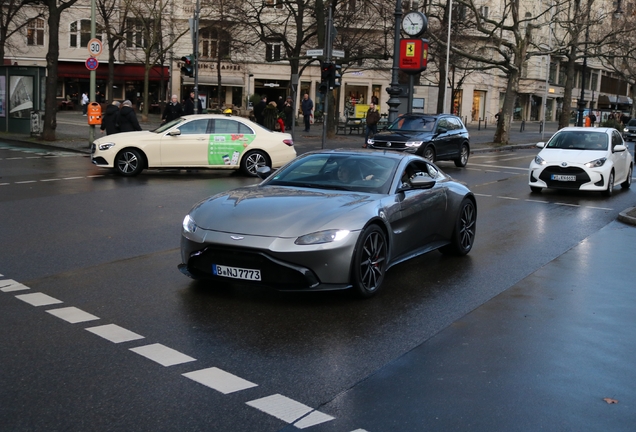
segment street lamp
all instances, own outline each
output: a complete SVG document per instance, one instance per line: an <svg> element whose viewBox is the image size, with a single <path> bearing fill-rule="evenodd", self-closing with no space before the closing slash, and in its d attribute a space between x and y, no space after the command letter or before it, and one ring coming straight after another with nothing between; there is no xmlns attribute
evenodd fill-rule
<svg viewBox="0 0 636 432"><path fill-rule="evenodd" d="M395 18L394 43L394 47L392 73L392 77L390 85L386 90L390 97L387 103L389 106L388 119L389 125L397 118L400 101L399 97L402 93L401 87L399 85L399 78L398 74L399 68L400 33L402 10L402 5L401 0L396 0L396 6L394 14Z"/></svg>
<svg viewBox="0 0 636 432"><path fill-rule="evenodd" d="M583 126L583 117L584 109L586 104L585 95L585 77L587 66L587 55L589 36L589 25L591 4L591 0L588 0L587 8L585 40L583 60L581 82L581 94L577 104L579 113L577 125L579 127Z"/></svg>
<svg viewBox="0 0 636 432"><path fill-rule="evenodd" d="M447 5L449 9L448 14L448 21L447 40L446 61L444 83L444 91L442 112L446 112L447 102L447 83L446 83L448 75L449 67L450 50L451 34L451 28L452 6L452 0L448 0Z"/></svg>

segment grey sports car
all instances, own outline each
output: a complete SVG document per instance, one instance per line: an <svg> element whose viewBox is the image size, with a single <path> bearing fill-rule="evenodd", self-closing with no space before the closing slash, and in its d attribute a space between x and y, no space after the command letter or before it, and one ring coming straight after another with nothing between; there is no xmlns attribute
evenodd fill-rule
<svg viewBox="0 0 636 432"><path fill-rule="evenodd" d="M361 297L370 297L380 289L386 271L395 264L436 249L446 254L466 255L474 245L477 211L475 197L466 186L455 181L433 164L416 155L383 151L330 150L306 153L276 171L266 167L259 168L259 175L266 179L257 185L239 188L210 197L195 205L183 221L181 248L182 262L179 267L183 273L194 278L206 277L218 281L235 282L272 287L279 290L329 290L353 288Z"/></svg>

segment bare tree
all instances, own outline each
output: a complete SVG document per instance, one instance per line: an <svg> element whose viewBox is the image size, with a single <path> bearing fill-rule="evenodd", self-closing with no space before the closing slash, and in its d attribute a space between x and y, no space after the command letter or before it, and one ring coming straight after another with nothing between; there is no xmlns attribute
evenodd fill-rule
<svg viewBox="0 0 636 432"><path fill-rule="evenodd" d="M116 52L119 47L126 40L122 35L122 29L124 28L128 15L127 2L121 2L118 0L96 0L96 8L103 24L103 29L106 35L106 44L108 48L108 63L107 92L107 97L112 100L114 88L114 75L116 56Z"/></svg>
<svg viewBox="0 0 636 432"><path fill-rule="evenodd" d="M22 0L4 0L0 6L0 65L4 63L6 49L10 47L10 38L15 34L20 34L26 27L27 31L27 41L38 42L39 34L36 26L44 15L44 11L37 7L30 7L31 2ZM44 33L42 30L42 37Z"/></svg>

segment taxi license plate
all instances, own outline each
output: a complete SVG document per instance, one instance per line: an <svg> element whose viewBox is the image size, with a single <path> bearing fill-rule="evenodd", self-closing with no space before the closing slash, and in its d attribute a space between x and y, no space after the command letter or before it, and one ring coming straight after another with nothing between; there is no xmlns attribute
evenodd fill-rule
<svg viewBox="0 0 636 432"><path fill-rule="evenodd" d="M249 280L254 281L261 281L261 274L260 270L255 269L251 269L239 268L213 264L212 266L213 274L219 276L237 279Z"/></svg>
<svg viewBox="0 0 636 432"><path fill-rule="evenodd" d="M553 174L551 177L552 180L557 181L576 181L576 176L574 175L559 175Z"/></svg>

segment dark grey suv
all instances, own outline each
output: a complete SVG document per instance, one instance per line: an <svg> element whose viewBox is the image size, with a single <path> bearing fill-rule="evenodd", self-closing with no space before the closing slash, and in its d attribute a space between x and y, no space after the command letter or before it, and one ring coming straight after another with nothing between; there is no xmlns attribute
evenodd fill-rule
<svg viewBox="0 0 636 432"><path fill-rule="evenodd" d="M405 114L400 116L387 128L368 139L367 148L386 149L409 152L417 154L432 162L443 160L452 160L458 168L466 166L470 152L469 133L459 117L448 114Z"/></svg>
<svg viewBox="0 0 636 432"><path fill-rule="evenodd" d="M631 119L625 126L623 130L623 137L625 141L636 141L636 119Z"/></svg>

